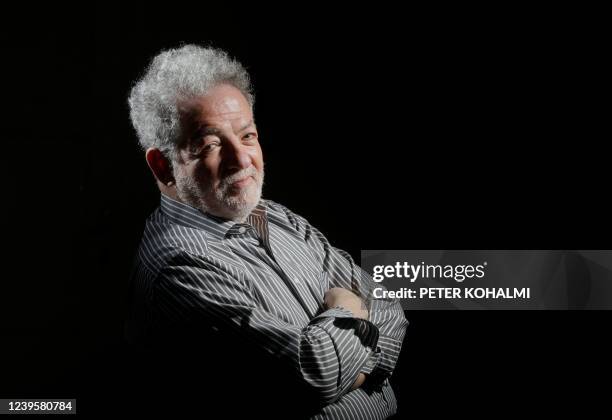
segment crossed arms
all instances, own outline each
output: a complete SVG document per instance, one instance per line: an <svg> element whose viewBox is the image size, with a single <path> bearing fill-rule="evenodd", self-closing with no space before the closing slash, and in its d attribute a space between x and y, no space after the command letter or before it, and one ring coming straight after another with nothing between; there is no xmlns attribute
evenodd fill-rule
<svg viewBox="0 0 612 420"><path fill-rule="evenodd" d="M217 327L239 332L247 339L296 371L299 377L317 396L322 405L332 403L365 383L381 384L393 373L407 325L402 309L397 301L368 299L373 283L370 277L355 264L349 255L330 246L324 236L299 216L292 215L296 230L304 235L302 245L309 248L321 269L328 273L329 287L324 297L323 311L317 315L303 328L287 322L261 306L253 289L244 279L228 271L228 267L205 258L186 253L179 255L158 274L155 290L155 306L166 318L198 320L211 323Z"/></svg>

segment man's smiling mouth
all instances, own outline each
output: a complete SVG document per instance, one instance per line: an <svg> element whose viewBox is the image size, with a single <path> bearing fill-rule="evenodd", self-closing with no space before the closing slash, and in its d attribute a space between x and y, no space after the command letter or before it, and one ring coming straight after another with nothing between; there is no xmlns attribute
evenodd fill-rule
<svg viewBox="0 0 612 420"><path fill-rule="evenodd" d="M252 179L253 181L253 177L249 175L249 176L243 178L239 180L237 180L229 184L232 187L238 187L238 188L246 186Z"/></svg>

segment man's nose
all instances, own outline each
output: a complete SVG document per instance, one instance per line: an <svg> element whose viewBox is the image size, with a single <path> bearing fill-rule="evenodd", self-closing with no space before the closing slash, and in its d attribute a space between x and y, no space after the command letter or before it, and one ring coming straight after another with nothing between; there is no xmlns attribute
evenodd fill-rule
<svg viewBox="0 0 612 420"><path fill-rule="evenodd" d="M241 170L247 168L251 165L251 157L246 148L238 139L230 141L228 146L224 148L225 154L224 158L226 161L227 168L233 171L237 170Z"/></svg>

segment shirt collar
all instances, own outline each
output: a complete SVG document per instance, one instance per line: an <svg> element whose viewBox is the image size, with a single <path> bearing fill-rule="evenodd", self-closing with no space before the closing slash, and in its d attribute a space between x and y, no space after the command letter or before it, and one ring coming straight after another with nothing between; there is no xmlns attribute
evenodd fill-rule
<svg viewBox="0 0 612 420"><path fill-rule="evenodd" d="M244 223L240 223L224 219L201 211L191 206L179 201L173 199L161 193L161 201L160 206L161 210L170 220L173 223L204 231L217 240L221 240L227 237L228 233L242 226L254 226L257 220L267 220L267 202L262 198Z"/></svg>

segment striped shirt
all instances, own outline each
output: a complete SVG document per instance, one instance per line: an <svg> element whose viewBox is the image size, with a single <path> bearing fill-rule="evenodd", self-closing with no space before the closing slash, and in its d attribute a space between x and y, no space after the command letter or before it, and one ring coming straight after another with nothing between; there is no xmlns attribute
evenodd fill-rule
<svg viewBox="0 0 612 420"><path fill-rule="evenodd" d="M396 300L372 299L373 280L352 259L348 253L332 247L324 236L304 219L278 203L262 199L244 223L223 220L161 194L161 206L148 218L137 256L131 284L131 315L127 323L129 336L135 339L153 335L160 325L205 324L216 330L231 331L241 335L245 341L263 350L294 373L318 400L319 408L312 419L383 419L395 413L397 406L389 381L399 355L407 324L402 308ZM326 309L323 304L325 292L333 287L341 287L352 291L363 299L369 310L369 320L358 319L342 307ZM355 390L349 390L361 372L368 374L366 384Z"/></svg>

